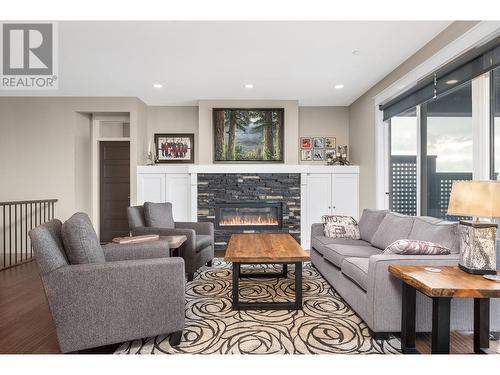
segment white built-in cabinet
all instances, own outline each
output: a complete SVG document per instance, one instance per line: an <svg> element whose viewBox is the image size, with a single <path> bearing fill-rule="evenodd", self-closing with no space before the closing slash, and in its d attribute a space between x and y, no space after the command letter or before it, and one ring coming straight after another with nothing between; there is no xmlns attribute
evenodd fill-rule
<svg viewBox="0 0 500 375"><path fill-rule="evenodd" d="M338 215L353 216L357 221L359 213L359 173L356 166L356 169L345 170L349 173L310 173L305 176L307 182L302 186L305 191L305 202L306 208L305 212L306 218L301 223L305 223L305 227L301 229L301 237L304 237L301 242L303 247L310 248L310 228L313 223L320 223L322 215Z"/></svg>
<svg viewBox="0 0 500 375"><path fill-rule="evenodd" d="M147 201L156 202L172 202L174 221L196 221L197 215L197 173L301 173L301 245L306 249L310 249L310 229L312 224L321 222L321 216L328 214L348 215L358 219L359 211L359 166L337 166L333 167L301 165L192 165L190 166L139 166L137 172L138 194L138 204L142 204Z"/></svg>
<svg viewBox="0 0 500 375"><path fill-rule="evenodd" d="M191 221L191 194L190 175L186 173L138 173L138 204L141 205L145 202L171 202L172 206L173 216L175 221Z"/></svg>

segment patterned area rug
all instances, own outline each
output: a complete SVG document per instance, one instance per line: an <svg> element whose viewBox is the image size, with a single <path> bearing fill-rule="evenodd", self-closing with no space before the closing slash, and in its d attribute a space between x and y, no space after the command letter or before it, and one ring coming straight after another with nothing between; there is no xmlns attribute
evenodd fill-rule
<svg viewBox="0 0 500 375"><path fill-rule="evenodd" d="M396 338L386 341L378 341L371 338L366 325L312 266L309 262L304 264L303 273L303 311L233 311L231 307L231 264L227 264L219 259L215 259L211 268L204 267L197 275L193 282L187 283L186 300L186 325L180 345L175 348L171 347L167 336L158 336L124 343L116 350L116 354L320 354L330 353L351 354L387 354L400 352L400 342ZM267 278L262 279L242 278L240 284L240 300L279 301L294 300L294 266L290 264L287 279ZM281 266L260 266L242 266L242 272L273 272L280 270Z"/></svg>

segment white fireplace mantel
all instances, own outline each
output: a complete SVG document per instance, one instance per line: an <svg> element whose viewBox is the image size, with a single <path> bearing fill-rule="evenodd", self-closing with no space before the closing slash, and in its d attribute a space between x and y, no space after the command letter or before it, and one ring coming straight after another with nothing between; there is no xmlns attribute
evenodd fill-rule
<svg viewBox="0 0 500 375"><path fill-rule="evenodd" d="M354 165L348 166L305 165L275 164L276 163L264 164L250 164L237 163L233 164L179 165L168 165L170 164L147 166L137 166L137 173L141 174L152 173L170 173L174 174L181 173L193 174L200 173L298 173L302 174L315 173L359 173L359 166Z"/></svg>
<svg viewBox="0 0 500 375"><path fill-rule="evenodd" d="M307 249L310 245L310 228L312 223L321 222L321 215L330 214L350 215L357 219L359 212L359 166L294 165L288 164L268 164L243 164L171 165L137 166L138 195L137 204L142 204L146 201L159 202L172 202L174 220L179 221L198 221L198 174L287 174L296 173L300 174L300 195L301 199L300 218L301 245Z"/></svg>

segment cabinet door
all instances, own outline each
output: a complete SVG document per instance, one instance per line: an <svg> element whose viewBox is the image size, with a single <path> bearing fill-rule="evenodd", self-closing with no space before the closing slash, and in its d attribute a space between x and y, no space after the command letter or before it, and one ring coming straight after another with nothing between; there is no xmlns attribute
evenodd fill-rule
<svg viewBox="0 0 500 375"><path fill-rule="evenodd" d="M332 185L331 174L309 174L307 182L307 199L308 224L309 229L312 223L321 223L321 217L330 213L332 190Z"/></svg>
<svg viewBox="0 0 500 375"><path fill-rule="evenodd" d="M165 174L138 174L138 200L137 204L141 205L145 202L165 202Z"/></svg>
<svg viewBox="0 0 500 375"><path fill-rule="evenodd" d="M357 220L358 216L358 175L354 174L332 174L332 211L334 214L351 216Z"/></svg>
<svg viewBox="0 0 500 375"><path fill-rule="evenodd" d="M175 221L191 221L191 215L190 208L191 203L190 196L191 193L190 178L189 174L166 174L166 201L172 203L172 207L173 217Z"/></svg>

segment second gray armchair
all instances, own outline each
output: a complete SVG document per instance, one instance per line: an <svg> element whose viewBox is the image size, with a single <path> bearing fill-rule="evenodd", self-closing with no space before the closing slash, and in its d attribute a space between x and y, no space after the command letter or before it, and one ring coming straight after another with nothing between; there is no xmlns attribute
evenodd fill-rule
<svg viewBox="0 0 500 375"><path fill-rule="evenodd" d="M213 224L209 222L174 222L171 203L155 203L147 202L142 206L137 206L129 207L127 212L130 230L133 235L156 234L162 236L185 235L188 240L180 247L180 254L185 262L185 267L189 281L193 280L194 274L199 268L205 265L211 266L211 263L214 257L214 233Z"/></svg>

